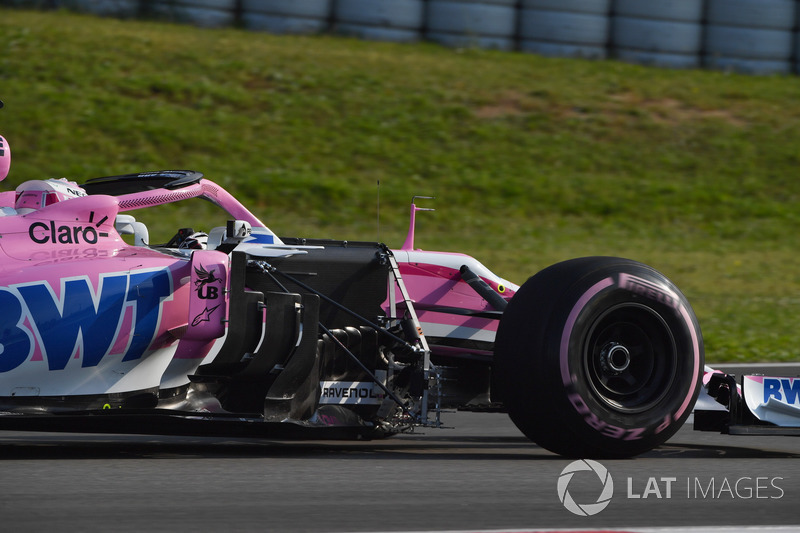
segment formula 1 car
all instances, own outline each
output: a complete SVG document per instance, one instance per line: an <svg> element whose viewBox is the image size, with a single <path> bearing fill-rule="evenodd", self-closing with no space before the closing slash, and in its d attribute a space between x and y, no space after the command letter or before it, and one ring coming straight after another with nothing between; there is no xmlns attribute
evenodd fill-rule
<svg viewBox="0 0 800 533"><path fill-rule="evenodd" d="M89 179L81 184L64 178L28 181L0 196L0 429L190 435L220 435L299 439L378 438L419 426L440 426L442 408L506 411L521 431L540 446L567 456L628 457L650 450L674 434L691 412L703 379L704 357L702 334L690 305L677 287L655 269L631 260L608 257L578 258L545 268L520 287L499 277L469 255L417 250L414 244L416 202L412 201L410 229L405 244L395 251L380 243L279 237L223 188L194 171L172 170ZM202 232L183 227L165 244L151 244L148 226L130 213L194 198L207 199L227 213L225 223ZM0 136L0 180L9 173L10 148Z"/></svg>

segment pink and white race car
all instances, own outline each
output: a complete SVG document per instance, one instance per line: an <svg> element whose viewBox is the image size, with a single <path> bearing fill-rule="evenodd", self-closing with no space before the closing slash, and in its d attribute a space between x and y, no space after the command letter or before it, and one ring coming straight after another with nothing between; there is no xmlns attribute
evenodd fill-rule
<svg viewBox="0 0 800 533"><path fill-rule="evenodd" d="M692 309L677 287L654 269L632 260L592 256L556 264L536 274L520 287L501 278L468 255L417 250L414 245L414 203L408 240L396 251L383 244L279 237L223 188L194 171L161 171L91 179L80 184L65 179L28 181L0 196L0 428L20 430L246 436L278 438L372 438L390 435L417 425L439 426L442 408L506 411L522 432L542 447L569 456L624 457L640 454L666 441L688 418L703 382L704 354L701 332ZM150 243L148 227L131 213L194 198L206 199L226 211L226 223L203 232L181 227L167 244ZM0 178L9 173L10 149L0 136Z"/></svg>

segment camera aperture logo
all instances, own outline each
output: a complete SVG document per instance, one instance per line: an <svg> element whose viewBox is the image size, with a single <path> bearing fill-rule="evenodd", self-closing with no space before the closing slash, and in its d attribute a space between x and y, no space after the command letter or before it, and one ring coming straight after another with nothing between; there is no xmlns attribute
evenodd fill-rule
<svg viewBox="0 0 800 533"><path fill-rule="evenodd" d="M560 474L557 485L558 496L565 508L574 514L581 516L592 516L598 514L607 507L611 500L614 488L613 480L609 472L601 463L587 459L574 461L565 467ZM585 503L579 503L575 501L569 491L569 485L576 473L585 471L592 472L596 475L599 495L595 502Z"/></svg>

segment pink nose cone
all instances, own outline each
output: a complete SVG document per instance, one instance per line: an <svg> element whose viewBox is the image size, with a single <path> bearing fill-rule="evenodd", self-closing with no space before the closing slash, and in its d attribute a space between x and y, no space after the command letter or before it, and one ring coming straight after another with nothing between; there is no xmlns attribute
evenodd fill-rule
<svg viewBox="0 0 800 533"><path fill-rule="evenodd" d="M4 137L0 136L0 181L6 178L8 174L10 166L11 156L11 152L8 143Z"/></svg>

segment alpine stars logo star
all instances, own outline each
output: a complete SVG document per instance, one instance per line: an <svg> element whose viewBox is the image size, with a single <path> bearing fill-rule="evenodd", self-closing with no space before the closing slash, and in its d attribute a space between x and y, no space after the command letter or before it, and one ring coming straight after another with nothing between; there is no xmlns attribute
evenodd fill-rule
<svg viewBox="0 0 800 533"><path fill-rule="evenodd" d="M191 326L198 326L200 323L210 321L210 316L216 309L220 307L220 304L211 308L206 307L201 313L194 317Z"/></svg>
<svg viewBox="0 0 800 533"><path fill-rule="evenodd" d="M592 516L597 514L604 510L608 505L613 495L613 480L610 474L604 466L597 462L587 459L575 461L566 466L561 473L557 483L557 490L559 499L566 509L575 514L581 516ZM582 471L590 471L595 473L602 484L602 489L595 503L578 504L573 498L568 491L568 487L575 473Z"/></svg>

